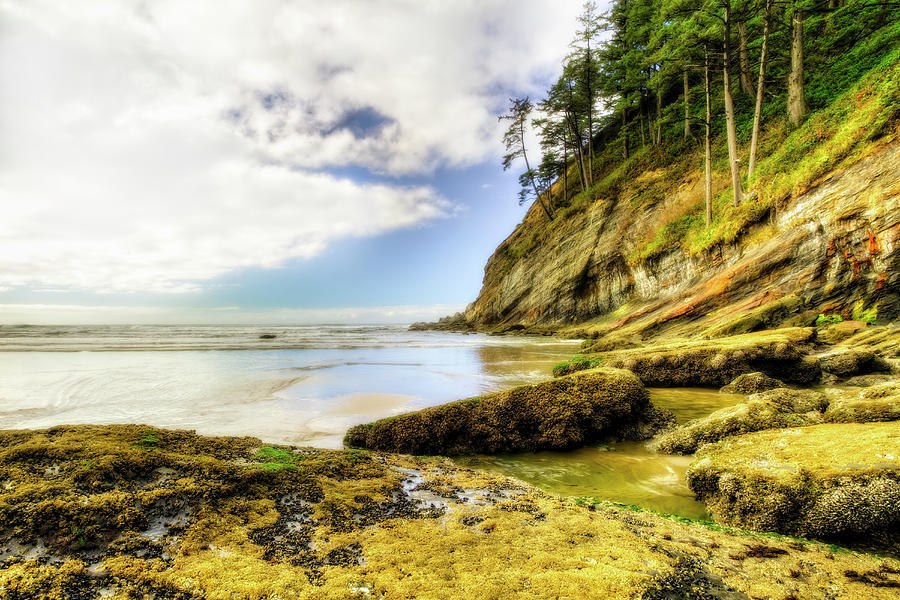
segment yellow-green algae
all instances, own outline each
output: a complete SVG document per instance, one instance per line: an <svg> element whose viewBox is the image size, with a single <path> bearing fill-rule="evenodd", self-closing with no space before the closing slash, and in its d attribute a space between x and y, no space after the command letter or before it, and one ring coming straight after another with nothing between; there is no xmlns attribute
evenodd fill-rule
<svg viewBox="0 0 900 600"><path fill-rule="evenodd" d="M618 349L590 354L594 346L586 348L585 356L601 360L604 365L632 370L646 385L655 387L724 386L743 373L761 372L784 381L806 383L817 381L821 373L816 361L807 356L815 340L815 330L810 327L768 330L707 340L672 339L650 343L639 348Z"/></svg>
<svg viewBox="0 0 900 600"><path fill-rule="evenodd" d="M450 455L528 451L543 449L563 450L609 439L645 439L672 421L672 414L654 408L641 381L632 373L621 369L599 368L531 385L522 386L483 396L449 403L357 426L349 430L345 438L346 446L420 455Z"/></svg>
<svg viewBox="0 0 900 600"><path fill-rule="evenodd" d="M752 537L611 506L584 507L540 492L519 482L459 468L446 460L271 446L266 450L255 438L206 438L182 431L154 430L139 426L65 426L42 431L0 432L0 512L5 553L0 564L0 595L4 600L98 598L238 599L419 598L449 599L622 598L893 598L900 583L900 562L797 540ZM264 468L268 464L292 464L294 468Z"/></svg>
<svg viewBox="0 0 900 600"><path fill-rule="evenodd" d="M721 442L701 448L687 473L688 485L709 508L717 521L755 530L770 531L884 548L896 553L900 546L900 421L881 423L825 424L802 428L765 431L727 438Z"/></svg>
<svg viewBox="0 0 900 600"><path fill-rule="evenodd" d="M717 411L664 434L654 443L659 452L671 454L692 454L705 444L716 442L727 437L761 430L794 427L823 423L823 414L829 405L828 397L820 391L778 388L753 395L746 401Z"/></svg>
<svg viewBox="0 0 900 600"><path fill-rule="evenodd" d="M692 454L705 444L716 442L729 436L770 429L801 427L826 423L862 423L900 420L900 385L894 382L886 382L857 390L830 390L830 395L815 390L803 389L775 388L752 396L746 401L719 410L705 417L697 419L663 434L653 444L659 452L671 454Z"/></svg>

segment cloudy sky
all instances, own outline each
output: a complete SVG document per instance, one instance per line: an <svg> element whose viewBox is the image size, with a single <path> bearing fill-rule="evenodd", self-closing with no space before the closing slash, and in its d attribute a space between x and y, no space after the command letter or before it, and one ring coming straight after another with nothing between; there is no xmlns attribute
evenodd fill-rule
<svg viewBox="0 0 900 600"><path fill-rule="evenodd" d="M510 95L540 95L557 73L574 31L581 0L328 0L208 0L110 1L0 0L0 322L85 322L410 320L437 316L475 299L486 258L525 213L516 203L515 174L501 172L498 116Z"/></svg>

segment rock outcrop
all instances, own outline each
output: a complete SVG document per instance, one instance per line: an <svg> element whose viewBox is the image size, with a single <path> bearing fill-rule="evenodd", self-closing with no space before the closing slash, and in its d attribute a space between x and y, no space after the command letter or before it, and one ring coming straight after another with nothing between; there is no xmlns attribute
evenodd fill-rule
<svg viewBox="0 0 900 600"><path fill-rule="evenodd" d="M517 387L492 394L445 404L351 428L345 438L346 446L417 455L448 455L534 451L543 449L564 450L602 441L620 439L639 440L648 438L673 421L671 413L654 408L641 381L632 373L623 369L600 368L531 385Z"/></svg>
<svg viewBox="0 0 900 600"><path fill-rule="evenodd" d="M687 473L688 485L710 509L716 521L758 531L776 531L784 534L880 547L897 553L900 547L900 421L885 423L827 425L759 432L730 438L701 449Z"/></svg>

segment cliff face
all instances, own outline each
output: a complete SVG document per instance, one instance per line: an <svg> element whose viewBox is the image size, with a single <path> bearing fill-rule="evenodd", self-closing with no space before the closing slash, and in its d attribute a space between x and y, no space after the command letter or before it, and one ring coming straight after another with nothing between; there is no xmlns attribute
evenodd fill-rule
<svg viewBox="0 0 900 600"><path fill-rule="evenodd" d="M733 317L735 313L769 305L792 293L800 299L777 318L803 313L814 318L819 312L850 313L876 307L878 321L896 319L900 308L900 141L884 141L859 158L826 175L802 192L781 200L756 223L744 229L735 240L695 255L678 246L662 249L649 258L634 258L642 245L646 246L648 231L658 230L674 211L702 195L700 173L684 176L677 187L655 199L637 206L626 197L599 198L582 211L564 216L551 225L536 207L487 262L483 287L476 301L466 309L465 323L483 329L506 329L513 326L547 325L554 328L593 320L614 328L633 323L642 334L691 323L709 327ZM631 183L631 190L652 184L652 172ZM542 241L520 256L516 249L537 236Z"/></svg>

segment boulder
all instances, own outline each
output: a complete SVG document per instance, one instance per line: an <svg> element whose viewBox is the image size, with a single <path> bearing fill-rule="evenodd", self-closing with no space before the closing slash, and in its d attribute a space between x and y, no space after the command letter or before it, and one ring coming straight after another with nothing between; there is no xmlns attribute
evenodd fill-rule
<svg viewBox="0 0 900 600"><path fill-rule="evenodd" d="M832 374L838 377L846 377L877 372L891 372L891 366L887 361L872 351L864 348L839 348L818 356L818 364L823 372Z"/></svg>
<svg viewBox="0 0 900 600"><path fill-rule="evenodd" d="M700 450L687 473L687 483L699 499L707 504L716 521L743 528L879 548L894 551L900 549L900 421L884 423L854 424L825 424L801 428L759 432L730 438Z"/></svg>
<svg viewBox="0 0 900 600"><path fill-rule="evenodd" d="M752 394L776 388L786 387L784 383L761 372L754 372L741 375L736 378L729 384L721 388L720 392L727 393Z"/></svg>
<svg viewBox="0 0 900 600"><path fill-rule="evenodd" d="M462 400L353 427L347 433L344 441L347 446L418 455L449 455L527 451L546 449L563 450L611 439L643 440L674 421L671 413L657 409L650 403L648 393L635 375L622 369L600 368L531 385L518 387L484 396Z"/></svg>
<svg viewBox="0 0 900 600"><path fill-rule="evenodd" d="M881 383L864 389L856 395L833 400L824 414L825 421L836 423L890 421L900 420L900 384L894 383Z"/></svg>

